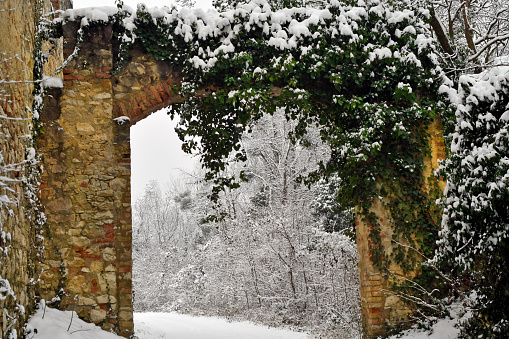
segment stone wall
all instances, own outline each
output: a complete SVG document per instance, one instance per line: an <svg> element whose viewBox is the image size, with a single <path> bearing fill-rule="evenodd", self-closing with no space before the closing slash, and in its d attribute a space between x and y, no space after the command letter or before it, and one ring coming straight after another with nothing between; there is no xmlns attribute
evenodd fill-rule
<svg viewBox="0 0 509 339"><path fill-rule="evenodd" d="M118 74L113 77L110 73L114 65L116 43L112 36L112 27L98 25L85 30L85 35L78 58L71 61L63 72L64 89L54 89L46 99L46 106L42 117L45 132L39 139L37 147L43 154L44 172L42 176L41 199L46 208L49 230L45 243L45 254L44 271L41 278L41 296L48 300L61 295L60 308L75 310L81 318L128 337L133 333L131 270L132 265L131 250L130 159L129 127L155 111L174 103L181 103L184 99L173 94L172 86L180 84L180 73L162 62L153 59L138 45L130 50L131 62ZM78 23L71 22L64 25L64 57L71 55L75 48ZM119 117L127 117L122 120L114 120Z"/></svg>
<svg viewBox="0 0 509 339"><path fill-rule="evenodd" d="M27 176L27 167L25 161L28 148L32 146L31 117L31 110L33 103L33 77L35 38L35 31L40 11L47 13L52 9L50 1L6 0L0 2L0 86L0 254L0 286L3 290L0 294L0 307L2 311L0 318L0 337L7 337L12 330L22 336L22 327L35 306L39 263L40 248L37 236L40 230L29 222L33 208L26 196L28 192L22 182ZM49 57L49 61L45 66L45 71L52 72L59 60L58 48ZM64 9L66 4L61 4Z"/></svg>
<svg viewBox="0 0 509 339"><path fill-rule="evenodd" d="M128 64L120 73L114 76L112 80L114 93L113 97L114 113L117 117L124 116L129 117L132 125L143 119L154 112L170 105L183 102L185 99L175 94L174 86L180 86L182 76L179 70L170 67L167 62L155 60L146 53L141 45L136 44L129 51L131 61Z"/></svg>
<svg viewBox="0 0 509 339"><path fill-rule="evenodd" d="M41 186L41 199L45 206L49 231L45 240L45 260L41 282L41 296L48 300L61 295L60 308L74 310L85 320L99 324L105 329L112 329L128 338L133 332L131 270L131 222L129 124L118 124L113 119L112 85L109 73L112 67L111 26L97 28L87 39L78 58L70 62L64 72L64 90L55 90L49 98L42 119L45 131L38 141L38 148L43 154L44 171ZM74 48L77 26L68 25L65 30L64 57L70 56Z"/></svg>

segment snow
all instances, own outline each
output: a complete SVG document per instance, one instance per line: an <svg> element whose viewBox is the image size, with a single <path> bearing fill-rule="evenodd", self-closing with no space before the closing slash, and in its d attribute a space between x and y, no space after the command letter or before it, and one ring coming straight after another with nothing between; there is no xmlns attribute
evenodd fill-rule
<svg viewBox="0 0 509 339"><path fill-rule="evenodd" d="M201 339L306 339L311 337L307 334L284 329L271 328L247 322L230 322L224 319L214 317L194 316L175 313L148 313L134 313L135 335L140 339L172 338ZM75 312L57 310L46 306L42 300L37 311L29 320L27 328L34 335L29 337L35 339L118 339L123 338L103 330L93 324L87 323L77 317ZM460 302L449 305L450 318L439 319L430 330L420 329L411 329L394 336L389 337L389 339L403 338L412 339L457 339L460 331L456 326L470 317L471 313L463 307ZM37 333L33 333L36 328Z"/></svg>
<svg viewBox="0 0 509 339"><path fill-rule="evenodd" d="M304 339L309 338L307 334L284 329L271 328L246 322L229 322L223 319L212 317L201 317L171 313L134 313L134 319L136 336L140 339L173 338L180 339L236 339L240 338L251 339ZM26 328L31 334L27 337L35 339L117 339L124 338L103 330L99 327L79 319L74 311L62 311L45 306L42 300L37 311L30 319Z"/></svg>
<svg viewBox="0 0 509 339"><path fill-rule="evenodd" d="M52 77L44 75L42 80L44 88L63 88L63 82L62 78L56 77Z"/></svg>
<svg viewBox="0 0 509 339"><path fill-rule="evenodd" d="M394 336L389 337L389 339L403 338L422 339L427 339L431 338L436 339L457 339L460 332L460 329L456 327L461 321L464 321L471 316L471 312L467 311L460 303L454 303L449 306L450 318L439 319L430 330L420 329L411 329Z"/></svg>
<svg viewBox="0 0 509 339"><path fill-rule="evenodd" d="M120 339L117 335L104 331L99 327L93 324L87 323L80 319L78 317L74 311L61 311L46 306L43 300L39 305L39 310L29 319L26 330L35 335L28 335L29 338L38 339L114 339Z"/></svg>
<svg viewBox="0 0 509 339"><path fill-rule="evenodd" d="M103 6L105 7L95 7L74 9L70 9L63 12L63 18L68 20L73 21L77 18L85 18L86 25L90 22L108 22L108 17L115 15L119 10L115 7ZM134 13L133 9L127 6L124 6L124 9L130 11L128 12Z"/></svg>
<svg viewBox="0 0 509 339"><path fill-rule="evenodd" d="M198 317L173 313L137 313L135 316L136 335L141 339L164 338L209 339L236 339L240 338L259 339L301 339L308 338L308 334L280 329L270 328L246 322L229 322L223 319L210 317Z"/></svg>
<svg viewBox="0 0 509 339"><path fill-rule="evenodd" d="M130 121L130 118L126 116L122 116L112 119L119 125L123 125L125 123Z"/></svg>

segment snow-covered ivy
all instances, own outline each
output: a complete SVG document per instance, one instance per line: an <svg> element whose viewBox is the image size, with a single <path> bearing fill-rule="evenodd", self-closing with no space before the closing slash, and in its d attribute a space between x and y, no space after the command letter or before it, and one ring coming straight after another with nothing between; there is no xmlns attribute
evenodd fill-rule
<svg viewBox="0 0 509 339"><path fill-rule="evenodd" d="M505 306L508 300L507 296L509 233L509 65L509 56L494 59L494 66L478 74L461 75L457 87L452 83L445 83L441 88L456 108L456 123L452 138L450 156L442 165L442 171L447 177L447 184L444 194L442 228L440 235L440 250L436 259L452 263L453 270L462 274L467 274L471 285L479 294L477 309L489 329L484 334L494 338L509 330L508 315ZM476 337L482 333L468 333Z"/></svg>
<svg viewBox="0 0 509 339"><path fill-rule="evenodd" d="M119 3L117 8L101 8L64 11L53 23L58 26L68 21L81 21L82 30L91 25L113 23L115 37L120 43L117 72L128 62L129 45L140 42L149 54L182 70L185 79L177 91L188 99L184 104L171 109L180 114L181 122L177 130L187 152L200 152L207 179L215 183L212 196L215 200L223 187L238 187L238 178L221 176L232 156L243 161L246 157L240 143L243 132L265 112L272 113L279 107L285 107L286 117L298 121L290 136L305 142L306 132L311 125L319 126L322 140L331 146L331 158L320 164L320 169L302 180L312 181L335 174L343 181L338 194L346 206L358 205L361 219L371 225L370 242L372 258L383 271L393 259L406 271L414 270L418 260L410 248L419 248L429 257L433 256L438 229L435 203L424 190L423 157L429 153L426 128L435 115L440 115L445 108L436 98L442 75L433 38L428 27L429 11L414 6L408 1L395 1L393 5L377 0L332 0L323 8L302 7L274 10L266 0L254 0L223 12L170 8L166 7L149 9L140 4L136 10ZM382 203L390 209L395 227L394 241L405 244L388 257L382 248L378 217L370 212L373 200L384 196ZM205 89L208 95L197 95Z"/></svg>

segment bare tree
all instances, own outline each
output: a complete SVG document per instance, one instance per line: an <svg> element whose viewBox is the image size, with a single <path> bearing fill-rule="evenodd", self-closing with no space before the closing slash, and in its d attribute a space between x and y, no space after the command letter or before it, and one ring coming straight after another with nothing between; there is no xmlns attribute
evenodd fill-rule
<svg viewBox="0 0 509 339"><path fill-rule="evenodd" d="M487 65L496 57L509 54L509 2L502 0L439 0L435 1L429 0L424 4L430 8L431 19L430 23L440 44L449 57L464 64L466 68Z"/></svg>

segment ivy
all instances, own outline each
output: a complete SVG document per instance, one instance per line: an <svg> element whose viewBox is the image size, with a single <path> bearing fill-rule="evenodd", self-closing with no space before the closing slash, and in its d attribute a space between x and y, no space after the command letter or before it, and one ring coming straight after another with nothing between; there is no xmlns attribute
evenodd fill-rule
<svg viewBox="0 0 509 339"><path fill-rule="evenodd" d="M151 56L182 70L184 78L178 94L188 98L184 104L172 108L171 115L178 113L182 119L177 131L186 152L200 154L206 178L215 184L210 197L217 202L222 189L238 187L240 178L223 176L231 158L241 161L246 159L240 141L243 132L265 113L273 113L277 107L284 107L287 118L297 120L297 125L290 135L293 140L305 140L308 126L319 125L321 139L331 147L331 158L302 181L309 184L336 174L345 184L338 189L338 202L344 206L358 205L359 218L371 226L370 251L373 260L384 274L389 274L388 265L393 260L406 272L416 270L419 260L410 248L415 248L432 257L438 233L437 216L440 212L425 188L423 157L429 155L427 127L436 115L441 116L447 109L436 97L442 71L438 64L436 48L427 28L428 12L406 4L404 11L378 1L332 1L325 9L289 8L274 11L267 2L258 0L221 13L166 9L156 13L140 5L136 13L130 13L119 3L119 11L111 18L120 46L116 72L126 64L128 47L138 41ZM404 244L387 257L382 246L379 219L371 210L374 200L383 196L383 204L389 209L394 227L393 241ZM420 276L433 279L427 270L417 268ZM208 91L207 95L197 96L200 90Z"/></svg>

